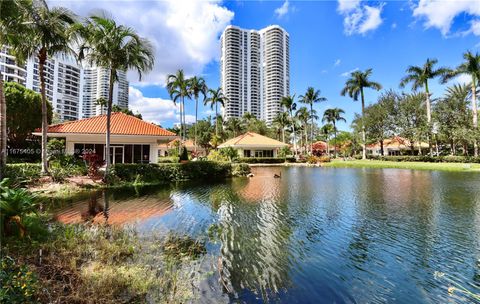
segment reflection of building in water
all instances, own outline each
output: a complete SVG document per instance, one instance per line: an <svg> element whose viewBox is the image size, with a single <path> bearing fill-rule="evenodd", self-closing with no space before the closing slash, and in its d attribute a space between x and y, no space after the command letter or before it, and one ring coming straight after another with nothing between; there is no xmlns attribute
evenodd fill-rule
<svg viewBox="0 0 480 304"><path fill-rule="evenodd" d="M283 288L287 286L290 281L289 277L290 267L289 261L291 253L289 247L291 233L286 206L278 201L278 189L280 185L280 181L272 176L266 177L258 176L232 186L230 195L225 196L218 211L219 217L221 252L219 263L222 283L229 292L247 289L253 292L261 294L263 299L267 301ZM243 203L246 199L250 204Z"/></svg>
<svg viewBox="0 0 480 304"><path fill-rule="evenodd" d="M116 225L121 225L147 219L149 218L162 216L168 213L173 206L173 202L169 198L161 199L155 197L129 198L128 200L116 201L111 201L111 198L107 195L96 194L91 196L88 201L82 201L68 207L56 214L55 219L65 224L80 223L90 221L94 223L106 223Z"/></svg>

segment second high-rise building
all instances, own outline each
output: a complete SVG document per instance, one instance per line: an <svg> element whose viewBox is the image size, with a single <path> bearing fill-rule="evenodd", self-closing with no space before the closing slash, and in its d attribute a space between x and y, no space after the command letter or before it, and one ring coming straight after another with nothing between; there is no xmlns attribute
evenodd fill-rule
<svg viewBox="0 0 480 304"><path fill-rule="evenodd" d="M228 26L224 31L221 37L221 85L225 94L228 99L223 110L223 115L225 120L235 117L240 117L248 112L260 119L270 123L281 110L280 101L283 96L289 95L290 82L289 77L289 35L284 29L277 25L273 25L261 30L247 30L234 26Z"/></svg>

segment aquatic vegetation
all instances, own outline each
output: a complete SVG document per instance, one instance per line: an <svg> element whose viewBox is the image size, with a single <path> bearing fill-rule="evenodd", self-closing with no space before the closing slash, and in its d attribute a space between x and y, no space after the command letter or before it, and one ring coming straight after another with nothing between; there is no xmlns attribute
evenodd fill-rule
<svg viewBox="0 0 480 304"><path fill-rule="evenodd" d="M186 257L195 259L206 253L205 244L189 237L185 235L183 236L178 236L171 233L165 240L163 244L163 251L167 257L177 259L181 259Z"/></svg>

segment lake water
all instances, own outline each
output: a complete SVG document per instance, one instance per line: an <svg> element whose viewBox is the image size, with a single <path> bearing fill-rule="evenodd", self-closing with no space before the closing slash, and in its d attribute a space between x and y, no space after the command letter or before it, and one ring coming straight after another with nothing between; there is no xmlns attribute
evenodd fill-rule
<svg viewBox="0 0 480 304"><path fill-rule="evenodd" d="M348 169L289 167L254 168L255 177L251 178L238 178L215 184L183 184L89 194L66 203L57 213L57 220L68 223L90 221L134 225L145 237L172 232L207 241L207 251L203 268L213 274L202 283L199 302L226 302L337 303L446 303L469 303L475 300L458 291L448 294L448 287L459 286L480 295L480 174L392 169ZM281 174L281 178L273 178L274 173Z"/></svg>

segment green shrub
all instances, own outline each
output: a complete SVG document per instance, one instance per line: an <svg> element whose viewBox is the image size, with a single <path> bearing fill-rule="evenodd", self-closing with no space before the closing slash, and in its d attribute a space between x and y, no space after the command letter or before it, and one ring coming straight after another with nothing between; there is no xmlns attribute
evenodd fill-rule
<svg viewBox="0 0 480 304"><path fill-rule="evenodd" d="M217 150L213 150L208 154L207 159L210 161L222 162L226 162L229 161L228 157L224 155Z"/></svg>
<svg viewBox="0 0 480 304"><path fill-rule="evenodd" d="M36 276L26 265L18 265L13 258L6 256L2 256L1 260L0 277L0 303L36 303L35 295L36 295L38 288L38 281Z"/></svg>
<svg viewBox="0 0 480 304"><path fill-rule="evenodd" d="M48 141L47 146L47 151L48 159L52 160L55 159L61 158L61 157L65 156L65 140L61 139L53 138Z"/></svg>
<svg viewBox="0 0 480 304"><path fill-rule="evenodd" d="M261 158L249 157L245 157L243 158L239 158L238 157L237 162L242 163L263 163L267 164L278 163L291 162L295 162L295 158L293 157L285 157L287 158L280 157L276 158L274 157L270 158L266 157Z"/></svg>
<svg viewBox="0 0 480 304"><path fill-rule="evenodd" d="M238 158L238 151L235 149L231 147L227 147L219 150L220 154L224 156L230 161L232 161Z"/></svg>
<svg viewBox="0 0 480 304"><path fill-rule="evenodd" d="M215 162L207 161L196 161L180 164L179 163L173 164L115 164L112 168L112 175L122 181L129 182L137 181L140 182L166 182L187 180L218 179L222 179L232 175L232 167L230 163Z"/></svg>
<svg viewBox="0 0 480 304"><path fill-rule="evenodd" d="M20 163L16 164L7 164L4 170L4 177L11 179L12 182L19 184L30 183L40 178L41 174L41 164L37 163Z"/></svg>
<svg viewBox="0 0 480 304"><path fill-rule="evenodd" d="M232 166L232 176L247 176L251 171L251 169L249 165L245 163L233 163Z"/></svg>
<svg viewBox="0 0 480 304"><path fill-rule="evenodd" d="M179 158L174 156L170 157L159 157L158 159L158 163L177 163L179 162Z"/></svg>
<svg viewBox="0 0 480 304"><path fill-rule="evenodd" d="M285 157L293 155L293 154L289 146L284 146L286 147L281 148L278 153L278 157Z"/></svg>

